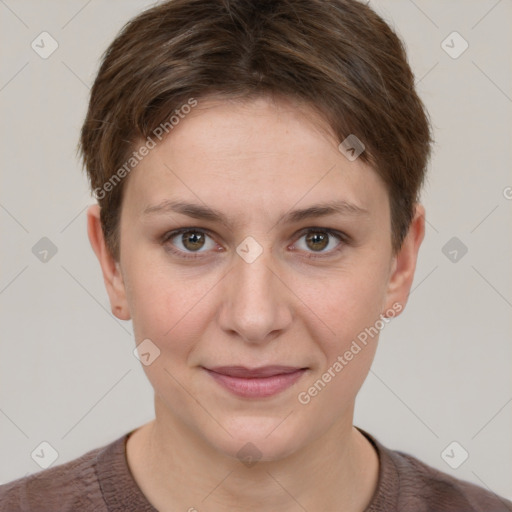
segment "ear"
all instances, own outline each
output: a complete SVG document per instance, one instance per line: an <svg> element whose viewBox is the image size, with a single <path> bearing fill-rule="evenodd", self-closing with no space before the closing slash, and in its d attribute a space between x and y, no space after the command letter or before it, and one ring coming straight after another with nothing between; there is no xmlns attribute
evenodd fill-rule
<svg viewBox="0 0 512 512"><path fill-rule="evenodd" d="M385 307L384 311L391 310L396 311L395 317L405 308L413 281L419 249L424 238L425 230L425 208L420 204L416 202L415 213L410 225L408 233L403 242L402 246L396 255L393 256L385 302ZM398 310L396 303L402 305Z"/></svg>
<svg viewBox="0 0 512 512"><path fill-rule="evenodd" d="M92 247L99 261L101 267L106 288L110 301L112 313L118 318L122 320L128 320L131 318L126 297L124 282L119 262L114 259L106 245L100 219L100 206L96 204L89 207L87 211L87 218L88 236Z"/></svg>

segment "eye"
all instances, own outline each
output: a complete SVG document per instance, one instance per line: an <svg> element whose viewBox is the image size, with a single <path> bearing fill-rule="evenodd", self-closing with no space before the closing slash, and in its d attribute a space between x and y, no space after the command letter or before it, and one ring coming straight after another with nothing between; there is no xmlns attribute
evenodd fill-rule
<svg viewBox="0 0 512 512"><path fill-rule="evenodd" d="M200 228L187 227L172 231L165 234L162 238L162 243L167 251L179 257L187 259L191 259L203 257L210 251L222 250L214 240L207 230ZM324 228L318 228L308 228L299 233L299 237L292 248L292 250L298 249L306 253L305 257L310 258L318 258L331 256L338 252L346 245L350 243L350 239L348 235L338 231Z"/></svg>
<svg viewBox="0 0 512 512"><path fill-rule="evenodd" d="M185 228L168 233L165 235L163 240L168 250L183 257L195 257L194 253L203 253L215 249L216 244L205 230L193 228Z"/></svg>
<svg viewBox="0 0 512 512"><path fill-rule="evenodd" d="M308 257L316 257L315 253L319 253L320 257L327 253L326 256L339 251L347 240L347 236L342 233L322 228L309 228L303 233L295 244L296 248L311 254L308 254Z"/></svg>

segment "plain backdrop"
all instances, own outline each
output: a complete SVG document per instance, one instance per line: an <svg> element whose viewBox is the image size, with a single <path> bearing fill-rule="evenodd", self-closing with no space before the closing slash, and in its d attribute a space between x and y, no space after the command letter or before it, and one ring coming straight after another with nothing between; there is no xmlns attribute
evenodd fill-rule
<svg viewBox="0 0 512 512"><path fill-rule="evenodd" d="M404 39L420 93L431 115L436 143L422 200L427 212L426 236L420 253L413 289L405 312L382 331L375 362L357 400L355 423L391 448L405 451L442 470L512 498L512 199L512 59L512 4L508 1L387 0L370 3ZM0 1L0 91L1 155L0 210L1 244L0 305L1 330L0 365L0 483L41 470L31 454L47 441L58 454L57 465L113 440L154 417L152 391L133 352L135 344L130 323L118 321L111 314L98 263L87 240L85 208L93 203L75 149L100 56L125 22L151 4L142 0ZM59 46L46 60L31 46L47 31ZM455 470L440 455L453 442L447 453L460 462L464 449L470 456Z"/></svg>

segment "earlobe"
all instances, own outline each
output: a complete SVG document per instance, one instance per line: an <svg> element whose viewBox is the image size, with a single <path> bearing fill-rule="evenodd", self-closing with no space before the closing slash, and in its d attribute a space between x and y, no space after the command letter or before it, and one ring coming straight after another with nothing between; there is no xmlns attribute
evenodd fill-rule
<svg viewBox="0 0 512 512"><path fill-rule="evenodd" d="M398 314L405 308L413 281L420 246L424 238L425 230L425 208L417 202L414 216L411 222L408 233L400 249L393 259L386 295L385 306L385 311L392 309L397 310L396 305L399 304L402 306L398 309Z"/></svg>
<svg viewBox="0 0 512 512"><path fill-rule="evenodd" d="M118 318L122 320L128 320L131 318L126 297L126 292L119 262L116 261L110 252L106 244L100 218L100 206L96 204L90 206L87 211L87 219L88 235L92 248L96 255L100 264L106 289L109 296L112 313Z"/></svg>

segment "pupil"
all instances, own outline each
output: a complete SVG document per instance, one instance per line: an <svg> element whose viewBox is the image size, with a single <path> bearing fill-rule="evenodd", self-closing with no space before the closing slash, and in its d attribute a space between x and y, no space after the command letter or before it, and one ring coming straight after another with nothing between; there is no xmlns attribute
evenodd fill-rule
<svg viewBox="0 0 512 512"><path fill-rule="evenodd" d="M327 246L328 242L328 236L324 233L320 233L316 232L318 233L310 233L307 237L307 242L312 242L314 246L310 248L317 250L321 250L325 248Z"/></svg>
<svg viewBox="0 0 512 512"><path fill-rule="evenodd" d="M188 232L183 234L183 243L186 248L190 250L200 249L204 244L204 236L195 232Z"/></svg>

